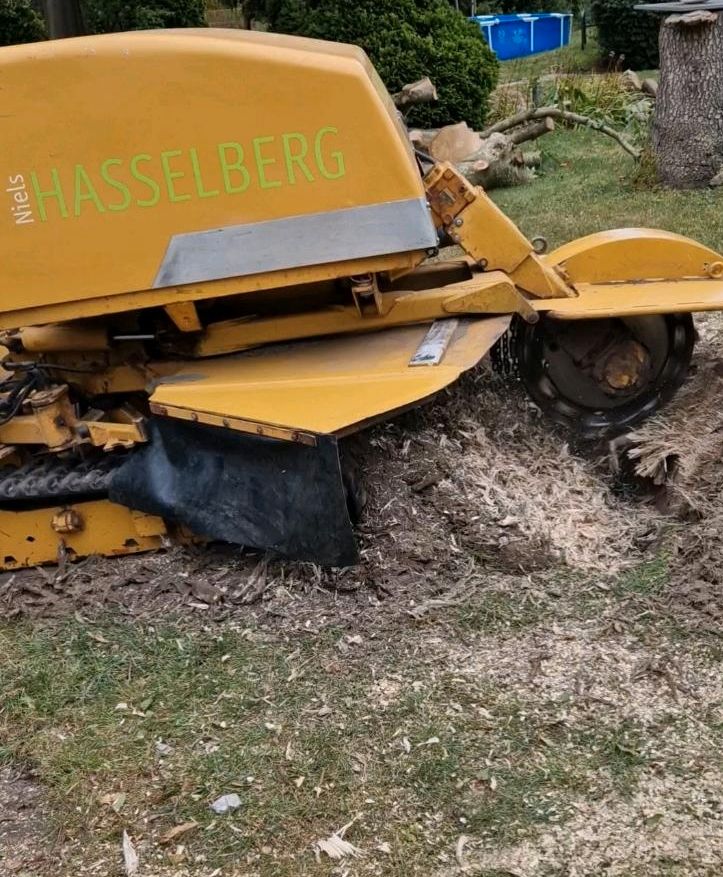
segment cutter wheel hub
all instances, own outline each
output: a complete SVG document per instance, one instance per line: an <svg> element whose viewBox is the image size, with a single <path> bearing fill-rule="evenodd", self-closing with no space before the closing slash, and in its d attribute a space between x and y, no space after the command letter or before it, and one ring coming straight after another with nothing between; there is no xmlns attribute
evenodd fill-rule
<svg viewBox="0 0 723 877"><path fill-rule="evenodd" d="M595 376L604 392L625 393L634 392L648 380L649 376L651 360L649 353L645 347L634 339L628 339L616 345L607 357L599 363L595 370Z"/></svg>
<svg viewBox="0 0 723 877"><path fill-rule="evenodd" d="M574 429L586 439L601 438L621 432L650 415L672 396L685 379L691 359L695 335L692 317L687 313L578 321L562 321L546 317L534 326L517 322L514 334L515 355L519 376L535 403L556 422Z"/></svg>

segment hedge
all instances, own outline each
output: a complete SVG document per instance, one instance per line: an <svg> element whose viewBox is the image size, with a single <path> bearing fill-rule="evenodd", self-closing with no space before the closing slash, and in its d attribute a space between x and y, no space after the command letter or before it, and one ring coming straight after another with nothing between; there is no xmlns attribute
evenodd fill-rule
<svg viewBox="0 0 723 877"><path fill-rule="evenodd" d="M195 27L206 26L204 0L81 0L84 24L89 33L100 33L147 29L183 27Z"/></svg>
<svg viewBox="0 0 723 877"><path fill-rule="evenodd" d="M592 0L591 7L593 21L597 24L599 45L604 56L624 57L621 66L631 69L654 69L659 66L658 35L661 17L656 14L636 11L634 7L640 0Z"/></svg>
<svg viewBox="0 0 723 877"><path fill-rule="evenodd" d="M445 0L356 0L352 3L340 3L336 0L270 0L265 9L272 30L359 45L367 52L389 90L394 92L406 84L427 75L435 82L439 96L438 103L413 108L408 119L411 124L430 127L463 121L478 129L483 126L487 112L488 98L497 81L499 63L488 47L478 27L459 13Z"/></svg>
<svg viewBox="0 0 723 877"><path fill-rule="evenodd" d="M0 0L0 45L5 46L39 41L46 39L46 31L43 21L27 0Z"/></svg>

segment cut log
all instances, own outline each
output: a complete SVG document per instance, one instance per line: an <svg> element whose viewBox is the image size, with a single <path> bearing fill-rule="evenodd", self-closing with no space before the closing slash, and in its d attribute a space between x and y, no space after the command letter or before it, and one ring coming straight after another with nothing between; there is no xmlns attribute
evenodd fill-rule
<svg viewBox="0 0 723 877"><path fill-rule="evenodd" d="M423 151L429 153L429 148L432 142L439 132L439 129L409 129L409 138L415 148L421 149Z"/></svg>
<svg viewBox="0 0 723 877"><path fill-rule="evenodd" d="M429 77L425 77L415 82L404 85L400 91L391 96L396 107L403 111L415 105L433 102L439 98L435 87Z"/></svg>
<svg viewBox="0 0 723 877"><path fill-rule="evenodd" d="M471 129L465 122L459 124L446 126L440 130L431 143L429 150L432 157L438 161L446 161L457 162L465 160L477 153L482 145L482 139L479 134Z"/></svg>
<svg viewBox="0 0 723 877"><path fill-rule="evenodd" d="M628 69L623 72L619 78L624 89L631 92L640 92L642 89L642 83L637 73Z"/></svg>
<svg viewBox="0 0 723 877"><path fill-rule="evenodd" d="M541 120L512 131L508 136L512 142L516 145L538 139L538 138L555 130L555 122L551 117L547 116Z"/></svg>
<svg viewBox="0 0 723 877"><path fill-rule="evenodd" d="M500 133L496 133L481 141L480 148L465 160L457 163L458 170L474 185L482 186L486 189L490 189L519 184L533 178L535 172L525 164L524 157L510 137Z"/></svg>
<svg viewBox="0 0 723 877"><path fill-rule="evenodd" d="M457 165L459 170L473 185L482 187L487 190L519 185L531 181L535 176L534 169L525 165L523 160L521 163L511 162L499 162L485 168L484 160L475 162L464 162Z"/></svg>
<svg viewBox="0 0 723 877"><path fill-rule="evenodd" d="M635 159L640 159L641 151L628 142L621 134L610 127L590 117L564 110L556 106L548 106L546 107L535 108L516 114L491 126L480 133L483 139L494 133L506 132L518 127L529 121L541 119L546 117L595 130L612 138Z"/></svg>
<svg viewBox="0 0 723 877"><path fill-rule="evenodd" d="M723 66L723 14L698 11L668 17L663 23L660 33L660 81L654 116L652 143L658 177L662 183L677 188L706 187L723 167Z"/></svg>
<svg viewBox="0 0 723 877"><path fill-rule="evenodd" d="M463 123L428 131L417 129L410 131L410 138L416 149L428 154L437 161L449 161L455 164L463 175L475 185L480 185L487 189L518 184L534 178L534 168L539 167L541 159L539 152L532 152L528 159L519 148L520 144L532 141L555 129L555 121L545 117L519 127L508 134L496 131L484 138Z"/></svg>
<svg viewBox="0 0 723 877"><path fill-rule="evenodd" d="M655 99L657 98L659 86L658 82L654 79L650 78L646 78L642 83L642 92Z"/></svg>

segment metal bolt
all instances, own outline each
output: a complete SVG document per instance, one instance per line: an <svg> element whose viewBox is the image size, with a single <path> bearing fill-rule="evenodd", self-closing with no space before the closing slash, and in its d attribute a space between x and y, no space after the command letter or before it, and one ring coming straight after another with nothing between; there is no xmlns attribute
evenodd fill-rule
<svg viewBox="0 0 723 877"><path fill-rule="evenodd" d="M84 520L80 513L73 509L65 509L55 514L51 522L51 526L54 531L60 534L69 534L81 531L84 527Z"/></svg>
<svg viewBox="0 0 723 877"><path fill-rule="evenodd" d="M461 227L463 224L463 220L460 218L456 218L454 221L454 225L458 227Z"/></svg>
<svg viewBox="0 0 723 877"><path fill-rule="evenodd" d="M535 236L531 241L534 250L536 254L541 255L547 251L548 247L548 243L546 238L542 236Z"/></svg>

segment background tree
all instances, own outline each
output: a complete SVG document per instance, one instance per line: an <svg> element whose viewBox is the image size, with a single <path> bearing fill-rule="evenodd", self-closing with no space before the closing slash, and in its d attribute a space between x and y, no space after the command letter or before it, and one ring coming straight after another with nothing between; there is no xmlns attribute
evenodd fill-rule
<svg viewBox="0 0 723 877"><path fill-rule="evenodd" d="M49 38L54 39L77 36L85 33L80 6L80 0L45 0L38 6L44 17Z"/></svg>
<svg viewBox="0 0 723 877"><path fill-rule="evenodd" d="M82 9L85 26L89 33L101 33L145 29L206 26L204 0L82 0Z"/></svg>
<svg viewBox="0 0 723 877"><path fill-rule="evenodd" d="M598 41L602 52L606 55L624 56L624 66L636 70L657 68L659 63L658 46L658 37L659 21L657 16L645 12L635 11L634 6L641 0L592 0L591 5L592 16L598 30Z"/></svg>
<svg viewBox="0 0 723 877"><path fill-rule="evenodd" d="M660 82L654 114L652 145L660 181L675 188L689 188L723 184L723 56L723 15L709 10L668 16L660 29Z"/></svg>
<svg viewBox="0 0 723 877"><path fill-rule="evenodd" d="M571 12L576 15L580 12L582 0L477 0L475 5L472 0L448 0L452 5L466 15L472 14L473 4L478 15L491 14L505 14L537 12Z"/></svg>
<svg viewBox="0 0 723 877"><path fill-rule="evenodd" d="M27 0L0 0L0 45L12 45L33 42L46 39L47 35L43 21Z"/></svg>
<svg viewBox="0 0 723 877"><path fill-rule="evenodd" d="M395 93L405 84L429 75L437 88L439 99L438 103L412 108L409 123L421 126L434 126L466 121L474 128L482 127L486 116L488 98L497 81L498 63L477 26L469 22L445 0L357 0L353 3L341 3L336 0L267 0L263 11L271 30L360 45L367 52L389 90Z"/></svg>
<svg viewBox="0 0 723 877"><path fill-rule="evenodd" d="M221 6L235 11L239 16L242 28L249 29L253 28L256 23L260 21L267 23L270 17L268 12L269 4L266 0L217 0L218 4Z"/></svg>

